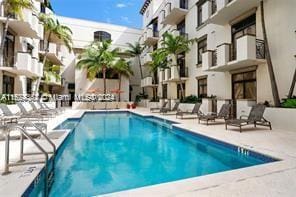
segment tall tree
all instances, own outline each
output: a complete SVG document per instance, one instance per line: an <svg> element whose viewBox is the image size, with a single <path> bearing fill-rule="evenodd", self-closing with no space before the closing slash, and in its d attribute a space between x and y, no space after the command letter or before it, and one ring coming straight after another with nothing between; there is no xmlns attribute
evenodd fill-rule
<svg viewBox="0 0 296 197"><path fill-rule="evenodd" d="M265 42L265 47L266 57L269 74L271 85L272 92L273 96L274 104L276 107L280 107L281 106L279 94L276 80L273 67L271 56L269 48L269 44L267 34L265 21L264 6L264 0L261 0L260 4L261 14L261 20L263 33L263 37Z"/></svg>
<svg viewBox="0 0 296 197"><path fill-rule="evenodd" d="M79 60L76 66L79 69L86 69L87 73L88 79L93 80L94 80L99 73L103 73L104 89L104 94L106 94L106 73L108 69L112 68L115 59L118 55L118 49L111 50L111 40L106 40L108 41L98 42L94 42L80 55Z"/></svg>
<svg viewBox="0 0 296 197"><path fill-rule="evenodd" d="M158 72L158 70L163 70L167 68L168 68L167 53L167 52L163 50L158 49L154 51L153 51L151 55L153 61L148 64L148 68L153 80L154 85L157 79L155 78L158 77L154 74ZM153 99L156 100L157 94L157 87L153 87Z"/></svg>
<svg viewBox="0 0 296 197"><path fill-rule="evenodd" d="M4 29L1 41L0 52L0 56L4 57L3 56L4 52L5 40L7 35L9 24L9 19L15 17L17 17L23 20L23 11L24 9L28 9L34 11L34 6L31 0L3 0L1 3L4 9L4 13L6 14L6 18L5 22Z"/></svg>
<svg viewBox="0 0 296 197"><path fill-rule="evenodd" d="M178 84L180 84L180 86L182 98L185 98L185 94L180 74L180 67L177 63L177 59L179 54L182 53L188 53L190 50L190 46L193 42L193 40L190 40L186 37L182 35L178 35L176 36L168 32L164 34L163 39L161 44L162 46L161 50L163 50L165 51L172 56L171 67L175 66L177 67L178 75L179 81L178 79Z"/></svg>
<svg viewBox="0 0 296 197"><path fill-rule="evenodd" d="M294 92L296 81L296 67L295 69L292 81L288 95L289 100L291 98L292 98Z"/></svg>
<svg viewBox="0 0 296 197"><path fill-rule="evenodd" d="M131 56L137 58L140 70L141 79L145 78L144 77L143 74L143 70L141 62L141 57L140 57L144 49L139 42L135 42L134 44L128 43L127 44L129 48L127 51ZM145 90L143 87L142 90L143 95L145 95Z"/></svg>
<svg viewBox="0 0 296 197"><path fill-rule="evenodd" d="M49 51L50 42L53 37L57 38L59 40L59 44L65 45L68 49L70 53L72 49L72 32L70 28L64 25L61 25L58 20L55 20L52 15L42 13L42 14L39 15L39 18L42 23L44 27L45 33L46 31L45 36L48 36L45 38L44 47L44 51L45 51L43 59L43 65L45 68L46 64L47 58ZM41 78L40 76L37 81L36 89L35 90L35 94L38 94Z"/></svg>
<svg viewBox="0 0 296 197"><path fill-rule="evenodd" d="M121 99L121 88L122 76L129 77L134 74L131 67L129 63L124 59L120 59L112 66L112 70L116 73L117 73L119 78L118 89L118 100L120 103Z"/></svg>

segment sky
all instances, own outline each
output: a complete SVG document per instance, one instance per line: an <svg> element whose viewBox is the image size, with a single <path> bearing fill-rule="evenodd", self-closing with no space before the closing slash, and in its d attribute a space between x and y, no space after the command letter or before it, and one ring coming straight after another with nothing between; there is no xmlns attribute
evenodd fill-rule
<svg viewBox="0 0 296 197"><path fill-rule="evenodd" d="M51 0L51 3L56 14L63 16L76 18L96 21L109 23L131 27L138 28L142 28L142 18L139 12L144 0Z"/></svg>

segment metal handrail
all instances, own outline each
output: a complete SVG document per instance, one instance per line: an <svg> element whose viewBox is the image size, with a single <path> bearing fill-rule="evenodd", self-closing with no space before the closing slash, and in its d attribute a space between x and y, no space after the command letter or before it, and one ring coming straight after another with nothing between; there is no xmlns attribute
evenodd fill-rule
<svg viewBox="0 0 296 197"><path fill-rule="evenodd" d="M4 171L3 175L6 175L10 173L9 171L9 167L16 166L24 165L28 165L44 163L45 165L44 169L45 173L45 184L44 195L47 196L48 196L48 171L47 167L48 161L48 154L32 137L26 132L24 128L19 125L11 125L7 126L6 124L5 128L6 126L5 130L7 131L5 138L5 162ZM43 162L39 162L13 163L9 163L9 151L10 137L10 133L12 130L13 129L18 129L21 133L22 136L24 136L32 142L39 150L45 157L44 161Z"/></svg>
<svg viewBox="0 0 296 197"><path fill-rule="evenodd" d="M42 130L41 128L40 128L32 122L28 121L27 120L24 124L24 128L29 127L30 127L30 126L35 128L46 140L52 147L53 149L53 160L54 160L56 152L56 147L55 145L47 136ZM19 160L22 160L23 155L31 155L28 153L24 154L23 151L23 142L24 142L22 138L21 139L21 159Z"/></svg>

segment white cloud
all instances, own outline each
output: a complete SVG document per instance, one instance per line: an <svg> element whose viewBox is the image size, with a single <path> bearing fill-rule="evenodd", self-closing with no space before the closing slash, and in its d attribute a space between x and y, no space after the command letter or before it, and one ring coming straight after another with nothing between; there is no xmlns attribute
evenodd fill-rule
<svg viewBox="0 0 296 197"><path fill-rule="evenodd" d="M132 23L132 21L128 18L130 17L122 16L121 15L121 20L127 23Z"/></svg>
<svg viewBox="0 0 296 197"><path fill-rule="evenodd" d="M127 7L127 5L123 3L120 3L116 4L116 7L119 8L123 8Z"/></svg>

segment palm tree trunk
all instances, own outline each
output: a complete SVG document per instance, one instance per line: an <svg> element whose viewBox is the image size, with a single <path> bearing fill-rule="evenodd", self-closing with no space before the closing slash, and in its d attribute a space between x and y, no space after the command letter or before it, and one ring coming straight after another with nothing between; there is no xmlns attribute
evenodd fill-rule
<svg viewBox="0 0 296 197"><path fill-rule="evenodd" d="M45 68L46 60L47 60L47 56L49 52L49 43L50 43L49 41L51 37L51 33L52 35L51 31L48 36L46 45L44 57L43 62L43 68ZM35 90L34 95L37 95L38 94L41 81L41 78L43 77L38 77L36 86Z"/></svg>
<svg viewBox="0 0 296 197"><path fill-rule="evenodd" d="M296 68L294 74L292 81L288 96L289 99L292 98L293 95L296 82Z"/></svg>
<svg viewBox="0 0 296 197"><path fill-rule="evenodd" d="M6 19L5 23L5 27L3 33L1 41L0 51L0 55L3 59L4 58L4 54L3 56L4 52L5 40L7 35L9 23L9 16L7 16Z"/></svg>
<svg viewBox="0 0 296 197"><path fill-rule="evenodd" d="M104 65L103 72L103 76L104 90L104 94L106 94L106 68Z"/></svg>
<svg viewBox="0 0 296 197"><path fill-rule="evenodd" d="M273 96L274 104L276 107L280 107L281 103L280 104L280 99L277 85L273 68L269 47L267 35L265 23L264 12L264 4L263 0L261 0L260 4L261 12L261 19L263 34L264 39L265 43L266 58L267 60L268 69L271 83L271 87Z"/></svg>
<svg viewBox="0 0 296 197"><path fill-rule="evenodd" d="M121 91L120 93L121 89L121 74L119 74L119 81L118 94L118 100L120 103L121 99Z"/></svg>
<svg viewBox="0 0 296 197"><path fill-rule="evenodd" d="M141 62L140 56L139 55L137 56L140 70L141 80L143 79L143 72ZM145 90L143 86L142 91L143 95L145 95Z"/></svg>
<svg viewBox="0 0 296 197"><path fill-rule="evenodd" d="M174 55L174 56L176 63L176 65L175 65L177 69L178 79L179 79L178 84L180 85L181 93L181 100L185 98L185 96L182 82L180 73L180 69L177 62L177 54Z"/></svg>

